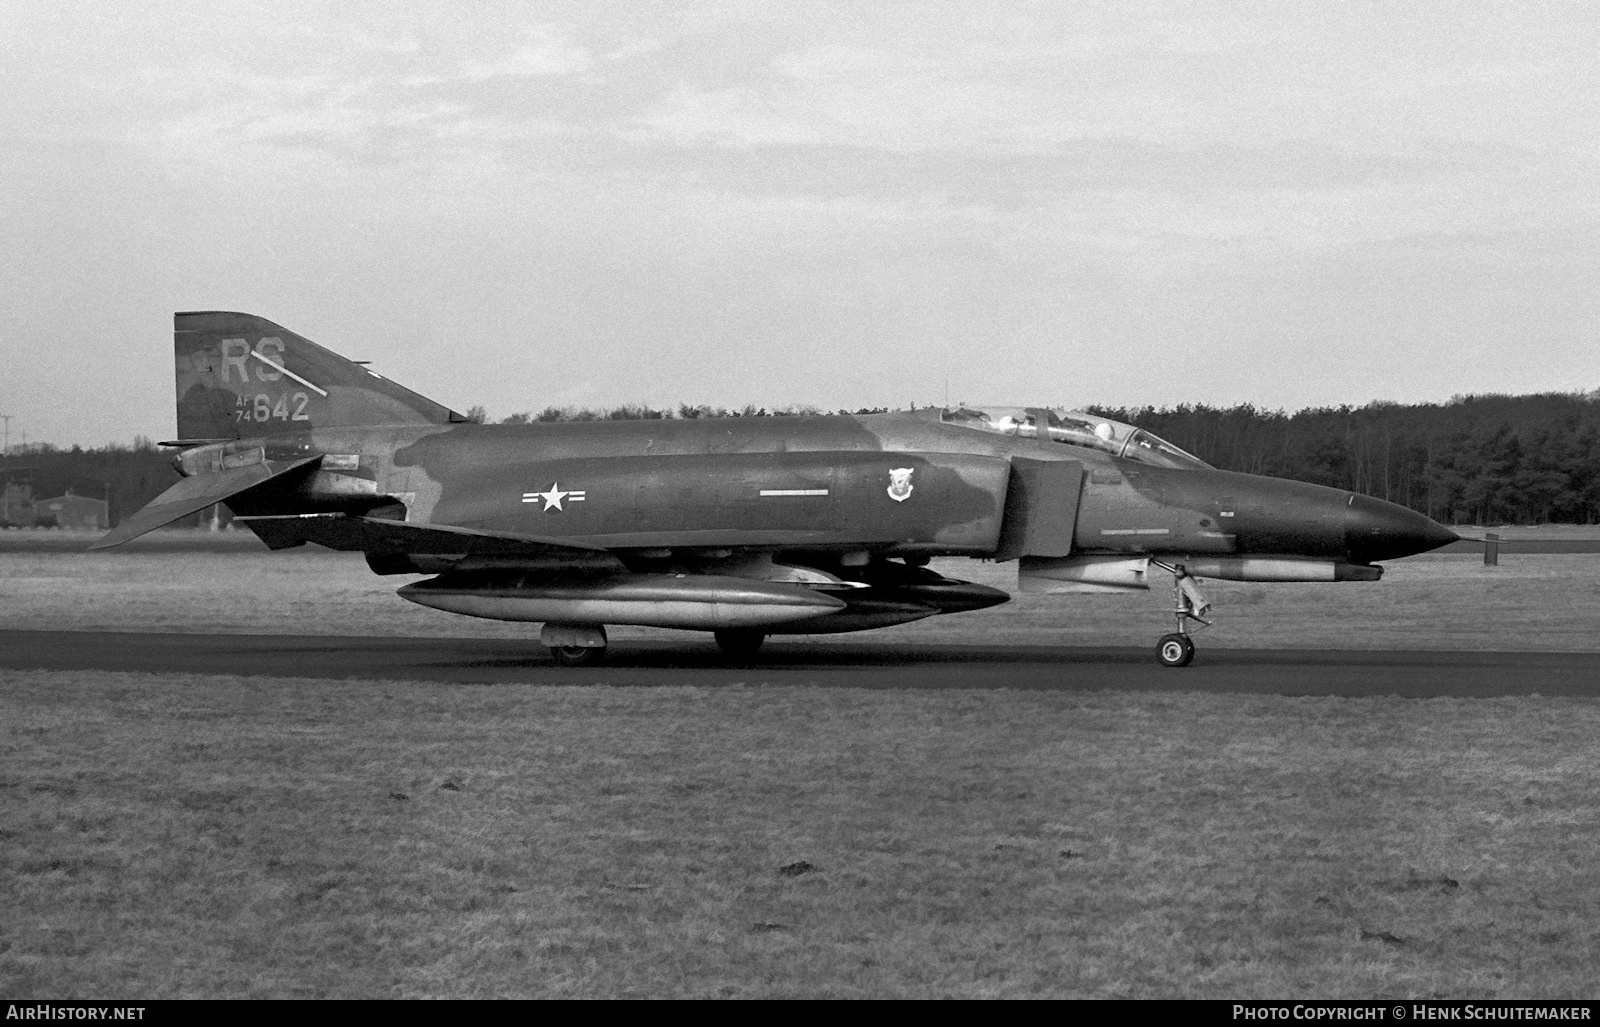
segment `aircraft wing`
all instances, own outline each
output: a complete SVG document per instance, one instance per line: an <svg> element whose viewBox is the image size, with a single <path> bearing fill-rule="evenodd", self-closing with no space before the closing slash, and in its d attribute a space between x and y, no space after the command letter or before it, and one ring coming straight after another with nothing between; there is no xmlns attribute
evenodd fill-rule
<svg viewBox="0 0 1600 1027"><path fill-rule="evenodd" d="M464 563L456 569L468 570L478 562L493 563L496 556L520 559L539 558L553 562L579 564L621 570L624 565L604 547L569 540L507 532L496 532L451 526L402 522L371 517L350 518L360 525L365 537L363 549L370 554L394 553L461 554Z"/></svg>
<svg viewBox="0 0 1600 1027"><path fill-rule="evenodd" d="M416 558L435 565L442 561L457 570L485 569L510 563L523 567L543 565L573 569L624 570L623 564L604 547L567 539L428 523L408 522L378 517L333 513L317 514L246 516L238 518L275 550L313 542L335 550L364 552L373 568L381 573L417 573ZM438 573L444 567L431 565L426 573Z"/></svg>
<svg viewBox="0 0 1600 1027"><path fill-rule="evenodd" d="M120 545L180 518L197 512L216 503L224 501L242 492L320 460L320 454L286 461L267 461L184 478L121 523L113 530L89 547L90 550L100 550Z"/></svg>

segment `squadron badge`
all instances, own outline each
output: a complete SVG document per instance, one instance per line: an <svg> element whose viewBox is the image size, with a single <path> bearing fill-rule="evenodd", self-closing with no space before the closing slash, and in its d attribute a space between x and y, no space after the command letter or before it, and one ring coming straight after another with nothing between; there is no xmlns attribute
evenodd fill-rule
<svg viewBox="0 0 1600 1027"><path fill-rule="evenodd" d="M887 490L889 497L897 502L904 502L911 494L914 489L910 479L915 468L896 468L890 470L890 484Z"/></svg>

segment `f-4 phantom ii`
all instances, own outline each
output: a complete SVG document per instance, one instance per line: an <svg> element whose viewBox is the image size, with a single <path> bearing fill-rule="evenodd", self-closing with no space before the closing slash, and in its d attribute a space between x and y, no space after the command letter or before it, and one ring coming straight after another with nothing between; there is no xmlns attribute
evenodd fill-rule
<svg viewBox="0 0 1600 1027"><path fill-rule="evenodd" d="M1406 508L1337 488L1220 470L1146 431L1090 414L1041 408L932 409L872 414L481 425L265 319L232 311L175 314L178 470L181 480L94 545L109 548L221 501L272 549L315 544L363 554L375 573L430 575L398 590L413 603L470 616L542 623L541 641L564 666L598 663L607 646L606 624L708 630L729 654L752 654L770 634L845 633L993 606L1011 598L1002 590L945 577L927 566L934 556L1016 561L1022 592L1073 593L1142 589L1170 577L1175 629L1157 643L1162 664L1186 666L1196 652L1189 631L1210 609L1196 579L1278 582L1377 581L1380 561L1425 552L1457 539L1451 530Z"/></svg>

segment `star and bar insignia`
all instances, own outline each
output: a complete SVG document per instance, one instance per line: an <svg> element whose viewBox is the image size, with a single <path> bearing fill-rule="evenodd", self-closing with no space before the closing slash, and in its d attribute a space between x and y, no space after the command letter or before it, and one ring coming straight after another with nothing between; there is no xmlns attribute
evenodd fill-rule
<svg viewBox="0 0 1600 1027"><path fill-rule="evenodd" d="M558 482L553 482L549 489L543 492L527 492L522 495L522 503L543 502L542 511L547 512L552 511L565 512L564 502L581 502L586 500L586 490L562 490Z"/></svg>

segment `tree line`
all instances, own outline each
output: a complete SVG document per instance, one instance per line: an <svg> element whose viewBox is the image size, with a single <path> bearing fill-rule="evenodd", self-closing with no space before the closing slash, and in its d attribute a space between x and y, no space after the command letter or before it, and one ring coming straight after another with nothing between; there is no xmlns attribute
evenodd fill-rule
<svg viewBox="0 0 1600 1027"><path fill-rule="evenodd" d="M657 409L644 404L625 404L613 408L562 407L548 406L541 411L516 413L504 417L493 423L514 424L616 420L692 419L725 417L814 416L830 413L818 407L807 405L791 405L770 410L750 404L737 408L715 407L708 405L677 404L676 408ZM889 412L889 407L839 409L831 413L860 415ZM478 423L490 423L485 407L473 406L466 415L469 420Z"/></svg>
<svg viewBox="0 0 1600 1027"><path fill-rule="evenodd" d="M1445 523L1600 523L1600 392L1457 396L1447 403L1405 405L1389 402L1304 409L1294 413L1251 406L1089 407L1091 412L1147 429L1219 468L1294 479L1349 489L1409 507ZM499 423L634 419L805 415L825 412L813 407L727 409L681 404L673 411L634 405L605 409L555 408L505 417ZM835 411L860 414L883 412L886 408ZM474 408L475 419L484 420L482 408Z"/></svg>
<svg viewBox="0 0 1600 1027"><path fill-rule="evenodd" d="M112 445L86 449L79 446L64 449L45 443L31 443L25 447L14 447L11 453L0 458L0 488L7 482L29 486L36 502L69 494L107 500L110 524L114 525L179 480L171 464L172 451L163 451L147 438L138 437L132 445ZM198 523L200 514L183 521L190 525Z"/></svg>
<svg viewBox="0 0 1600 1027"><path fill-rule="evenodd" d="M1089 411L1147 429L1219 468L1296 479L1348 489L1402 504L1445 523L1600 523L1600 391L1589 393L1461 396L1446 403L1406 405L1389 403L1305 409L1291 414L1252 406L1091 407ZM42 443L0 458L0 480L28 481L37 500L73 493L108 500L113 525L175 482L170 455L142 437L131 446L61 449ZM636 404L610 408L550 408L503 417L496 423L517 424L594 420L679 419L815 415L824 412L812 407L728 408L682 404L666 410ZM468 412L473 421L489 421L482 407ZM885 407L836 411L857 414L884 412Z"/></svg>
<svg viewBox="0 0 1600 1027"><path fill-rule="evenodd" d="M1600 391L1588 393L1460 396L1442 404L1405 405L1389 403L1307 409L1292 413L1260 410L1249 403L1229 408L1183 405L1172 408L1095 408L1093 412L1147 429L1220 468L1290 478L1348 489L1407 506L1442 522L1462 524L1600 523Z"/></svg>

